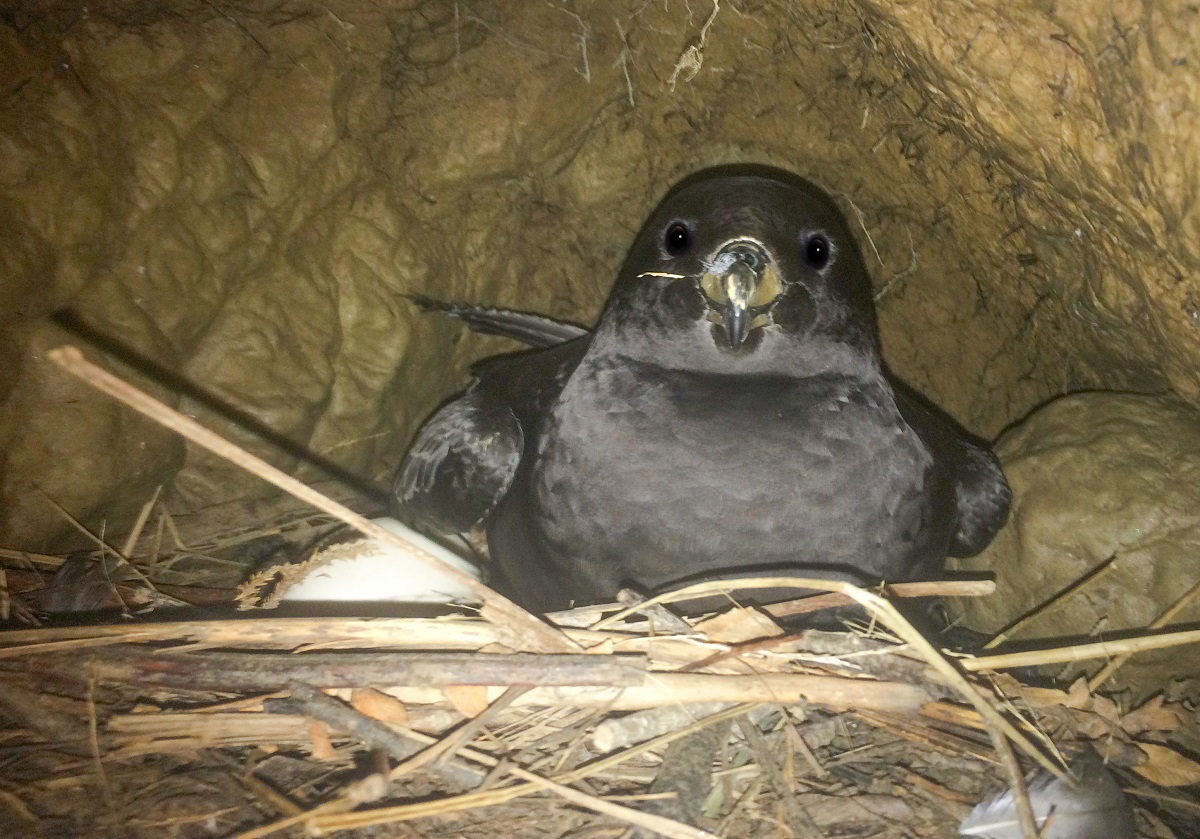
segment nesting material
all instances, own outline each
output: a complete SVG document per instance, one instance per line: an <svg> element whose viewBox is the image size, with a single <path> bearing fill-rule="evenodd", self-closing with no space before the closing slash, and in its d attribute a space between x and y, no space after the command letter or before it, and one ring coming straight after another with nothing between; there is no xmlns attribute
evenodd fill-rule
<svg viewBox="0 0 1200 839"><path fill-rule="evenodd" d="M502 646L503 631L480 619L263 618L49 628L8 632L0 637L1 707L21 724L9 731L20 742L41 742L48 770L86 787L107 783L124 790L139 767L187 760L194 766L232 766L272 785L281 783L272 753L332 779L322 793L295 785L288 797L297 803L291 815L252 784L207 813L232 836L264 836L291 823L331 831L416 819L434 833L458 832L459 820L481 807L479 819L507 819L506 803L529 796L582 794L579 804L593 816L570 815L574 827L637 823L640 816L622 797L643 794L663 749L691 731L748 714L763 741L734 738L715 758L718 767L712 830L725 819L731 836L757 810L774 807L784 783L817 825L885 825L844 806L856 798L923 836L953 836L965 807L1001 786L984 716L936 677L936 669L908 644L847 633L770 637L748 642L717 641L693 625L687 634L660 635L633 614L604 629L563 629L587 653L574 656L511 653ZM1193 711L1160 700L1128 713L1086 691L1034 690L1002 677L971 688L1042 745L1087 741L1098 743L1133 791L1161 795L1170 770L1191 767L1168 782L1183 786L1200 781L1200 768L1165 743L1197 723ZM380 747L400 761L376 772L376 799L364 801L355 755ZM510 835L564 835L563 813L549 800L521 805L551 817L542 830ZM39 791L51 776L25 776L31 813L53 810ZM105 774L71 755L74 743L103 757ZM696 829L655 823L669 836L700 836ZM914 790L908 801L878 795L882 788ZM112 812L91 812L94 825L109 824ZM914 678L896 662L909 662L924 678Z"/></svg>
<svg viewBox="0 0 1200 839"><path fill-rule="evenodd" d="M396 304L409 291L534 309L590 323L622 256L629 226L671 181L704 164L751 159L786 164L844 194L870 254L888 364L987 436L1064 389L1200 391L1200 304L1187 281L1198 268L1196 17L1116 3L1105 14L1067 15L1053 4L912 2L511 4L341 1L320 4L16 5L0 24L5 54L5 326L13 328L0 371L4 543L53 552L78 531L25 486L32 480L94 531L124 532L160 483L189 510L262 493L257 479L67 380L43 359L62 338L42 316L67 301L103 336L152 358L347 470L383 480L411 431L482 348ZM1006 785L1022 800L1021 773L1000 775L1002 721L1049 760L1054 742L1095 741L1137 803L1140 835L1195 837L1196 713L1166 692L1134 708L1078 681L1068 690L1037 689L970 671L935 650L859 634L737 640L604 611L564 615L553 630L494 601L483 618L283 621L260 613L234 621L117 617L147 591L141 578L115 582L113 624L25 629L0 635L0 834L258 837L365 827L430 836L615 837L632 825L692 838L697 830L636 815L670 738L748 713L762 737L740 723L718 752L703 825L711 835L786 836L797 804L814 822L807 835L952 837L971 806ZM278 536L256 512L212 545L104 551L130 560L160 593L219 610L250 549ZM31 595L64 557L13 552L0 574L0 616L27 623L45 617ZM644 734L598 756L589 733L626 718L616 697L644 715L691 710L694 722L640 720ZM359 711L405 739L405 753L344 709ZM1056 660L1088 651L1041 633ZM751 710L746 684L773 687ZM920 701L880 707L891 693ZM647 707L652 682L663 708Z"/></svg>

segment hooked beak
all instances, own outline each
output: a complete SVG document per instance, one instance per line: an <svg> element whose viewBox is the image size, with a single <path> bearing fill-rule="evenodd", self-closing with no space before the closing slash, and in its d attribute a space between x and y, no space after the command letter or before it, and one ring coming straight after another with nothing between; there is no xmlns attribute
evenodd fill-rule
<svg viewBox="0 0 1200 839"><path fill-rule="evenodd" d="M709 320L720 324L730 347L736 349L741 347L752 329L765 325L768 321L767 308L782 291L777 272L763 247L753 240L735 240L720 248L700 281L710 309Z"/></svg>

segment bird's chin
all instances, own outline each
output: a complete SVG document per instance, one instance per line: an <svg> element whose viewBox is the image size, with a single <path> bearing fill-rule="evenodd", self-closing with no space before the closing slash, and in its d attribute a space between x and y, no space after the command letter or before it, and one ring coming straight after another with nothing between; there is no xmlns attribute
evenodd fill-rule
<svg viewBox="0 0 1200 839"><path fill-rule="evenodd" d="M754 327L749 330L742 341L736 347L730 340L728 331L721 323L711 323L710 332L714 345L723 353L735 356L745 356L751 354L761 346L765 327L761 326Z"/></svg>

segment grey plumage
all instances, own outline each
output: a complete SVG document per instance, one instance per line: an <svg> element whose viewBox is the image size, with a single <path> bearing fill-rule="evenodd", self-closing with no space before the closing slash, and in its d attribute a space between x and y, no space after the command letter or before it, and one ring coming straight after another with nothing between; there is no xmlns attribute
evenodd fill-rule
<svg viewBox="0 0 1200 839"><path fill-rule="evenodd" d="M940 412L887 375L879 358L869 279L845 222L828 196L802 179L764 167L727 167L690 177L668 195L636 239L594 333L556 329L548 319L454 304L438 307L478 328L522 338L545 348L484 361L466 393L445 405L421 430L394 483L399 515L426 526L454 531L485 524L501 591L530 608L544 611L611 599L623 585L651 591L698 579L766 572L835 577L865 583L935 576L949 553L968 556L984 547L1007 517L1009 490L994 456Z"/></svg>
<svg viewBox="0 0 1200 839"><path fill-rule="evenodd" d="M1133 839L1136 835L1131 805L1118 784L1095 751L1089 748L1071 762L1070 770L1077 779L1077 785L1073 787L1042 769L1031 775L1026 782L1028 796L1039 828L1044 828L1040 839ZM975 839L1024 839L1017 816L1011 789L978 805L960 825L960 836Z"/></svg>

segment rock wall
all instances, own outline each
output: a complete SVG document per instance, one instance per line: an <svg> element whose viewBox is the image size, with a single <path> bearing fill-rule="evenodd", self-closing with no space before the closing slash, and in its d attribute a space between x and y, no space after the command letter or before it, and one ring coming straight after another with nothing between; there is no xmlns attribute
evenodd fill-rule
<svg viewBox="0 0 1200 839"><path fill-rule="evenodd" d="M1200 550L1200 447L1200 412L1174 398L1091 392L1057 400L1005 434L996 445L1016 497L1010 523L979 557L951 562L955 567L994 574L998 590L992 597L963 599L958 603L971 627L1021 643L1072 636L1082 639L1140 631L1167 615L1166 625L1194 628L1200 620L1200 570L1195 559ZM1136 699L1170 682L1179 693L1200 697L1200 659L1192 645L1142 653L1123 665L1107 687L1129 692ZM1095 675L1108 661L1096 660L1054 668L1057 673Z"/></svg>

